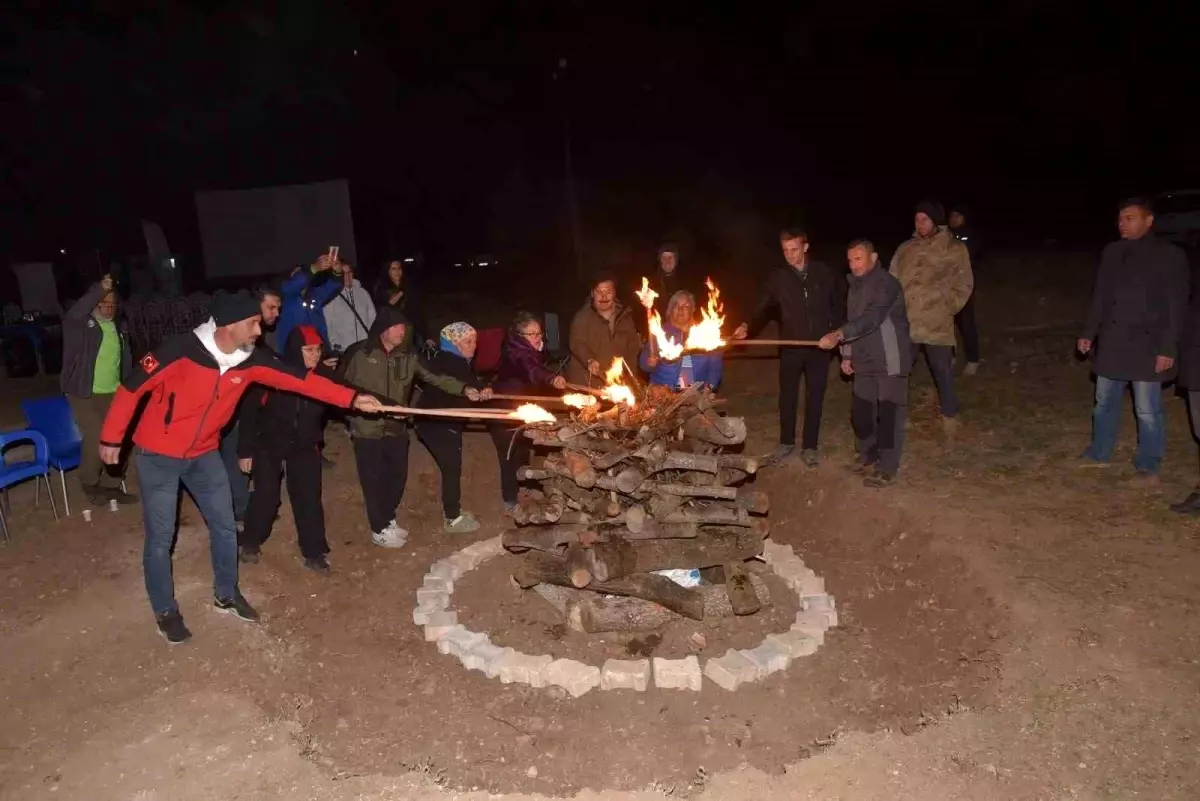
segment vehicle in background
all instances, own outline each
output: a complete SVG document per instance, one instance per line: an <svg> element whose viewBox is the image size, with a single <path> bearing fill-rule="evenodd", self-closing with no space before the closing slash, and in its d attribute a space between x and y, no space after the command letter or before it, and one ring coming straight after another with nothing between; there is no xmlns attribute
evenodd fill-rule
<svg viewBox="0 0 1200 801"><path fill-rule="evenodd" d="M1162 238L1191 247L1200 247L1200 189L1185 189L1160 194L1154 198L1154 231Z"/></svg>

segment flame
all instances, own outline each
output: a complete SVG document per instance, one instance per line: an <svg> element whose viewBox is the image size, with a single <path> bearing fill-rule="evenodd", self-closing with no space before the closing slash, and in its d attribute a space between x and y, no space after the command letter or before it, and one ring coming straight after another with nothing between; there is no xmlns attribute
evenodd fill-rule
<svg viewBox="0 0 1200 801"><path fill-rule="evenodd" d="M623 358L616 357L605 375L606 386L602 390L604 397L614 403L625 404L631 407L636 405L636 397L630 388L620 383L624 374L625 366Z"/></svg>
<svg viewBox="0 0 1200 801"><path fill-rule="evenodd" d="M562 396L562 402L567 406L579 409L587 408L598 404L600 402L593 396L588 394L578 393L570 393Z"/></svg>
<svg viewBox="0 0 1200 801"><path fill-rule="evenodd" d="M706 285L708 289L708 300L707 307L700 310L702 321L692 326L688 333L685 347L689 350L711 351L723 347L726 343L721 334L721 328L725 320L723 313L723 305L720 300L720 291L710 278L706 278Z"/></svg>
<svg viewBox="0 0 1200 801"><path fill-rule="evenodd" d="M516 410L511 413L514 418L518 419L527 424L542 423L552 423L556 422L555 416L540 406L530 403L520 405Z"/></svg>
<svg viewBox="0 0 1200 801"><path fill-rule="evenodd" d="M642 289L635 292L635 294L641 303L648 311L652 309L656 298L658 297L658 293L650 288L648 279L643 277Z"/></svg>
<svg viewBox="0 0 1200 801"><path fill-rule="evenodd" d="M677 360L682 355L683 349L682 343L676 341L668 336L664 331L660 314L653 308L654 300L658 297L658 293L650 288L648 279L643 277L642 289L634 293L638 298L647 311L647 316L649 332L655 343L655 349L659 357L667 361Z"/></svg>

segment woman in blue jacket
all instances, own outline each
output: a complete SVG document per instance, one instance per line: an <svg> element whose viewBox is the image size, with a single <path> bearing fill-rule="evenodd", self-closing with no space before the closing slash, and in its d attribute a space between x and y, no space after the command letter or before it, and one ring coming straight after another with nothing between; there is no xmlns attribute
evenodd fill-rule
<svg viewBox="0 0 1200 801"><path fill-rule="evenodd" d="M715 389L721 381L723 369L722 353L718 351L687 354L675 361L668 361L651 352L651 345L647 344L642 349L639 360L642 370L650 375L650 384L667 386L679 391L695 383L705 383ZM696 304L693 294L685 289L674 293L668 302L667 319L663 327L667 336L680 343L684 342L693 323Z"/></svg>
<svg viewBox="0 0 1200 801"><path fill-rule="evenodd" d="M292 329L299 325L310 325L317 329L326 348L331 353L323 307L339 293L343 284L341 277L341 264L327 255L323 255L309 268L297 267L282 283L282 302L280 315L276 327L277 341L283 348Z"/></svg>

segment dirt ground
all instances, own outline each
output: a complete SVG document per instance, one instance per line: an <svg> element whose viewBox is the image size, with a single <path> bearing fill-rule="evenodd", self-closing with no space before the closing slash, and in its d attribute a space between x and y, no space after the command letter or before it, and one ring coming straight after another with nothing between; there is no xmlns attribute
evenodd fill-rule
<svg viewBox="0 0 1200 801"><path fill-rule="evenodd" d="M573 796L580 798L997 799L1192 799L1200 797L1197 524L1165 510L1195 483L1197 459L1181 401L1169 400L1169 446L1161 488L1132 483L1133 414L1126 415L1120 459L1109 469L1081 470L1072 463L1088 439L1091 383L1071 349L1089 281L1087 258L1028 255L988 260L978 282L985 365L978 376L961 379L963 431L954 445L941 442L934 394L924 367L913 378L908 452L898 487L869 491L844 470L852 455L847 386L835 380L829 391L820 469L790 464L762 473L757 483L772 494L772 537L795 547L837 597L842 621L818 652L760 684L731 694L709 685L701 692L591 693L579 699L485 679L425 643L409 616L414 590L429 562L467 543L441 535L437 469L418 445L402 517L412 532L409 547L396 553L370 545L348 441L333 434L324 496L335 574L324 580L301 569L286 505L261 564L243 569L242 588L265 615L262 626L249 626L207 610L211 579L203 524L188 503L175 562L178 596L195 640L171 649L156 634L141 584L139 509L53 521L45 504L34 510L31 485L12 492L14 542L0 550L0 799L396 799ZM546 648L593 649L597 661L630 645L614 637L592 645L556 630L543 602L520 596L498 560L464 579L456 594L467 618L490 625L496 640L545 638ZM726 365L729 410L752 421L751 451L768 450L775 438L775 360L741 357ZM467 438L466 504L486 522L479 539L499 533L500 511L494 449L485 434ZM0 428L19 425L18 398L47 392L51 381L6 381L0 406Z"/></svg>

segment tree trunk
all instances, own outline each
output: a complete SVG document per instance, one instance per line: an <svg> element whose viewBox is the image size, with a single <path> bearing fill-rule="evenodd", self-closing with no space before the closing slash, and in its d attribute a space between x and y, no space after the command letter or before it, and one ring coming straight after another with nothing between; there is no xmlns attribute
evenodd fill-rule
<svg viewBox="0 0 1200 801"><path fill-rule="evenodd" d="M666 577L653 574L640 573L621 578L604 581L593 581L588 584L588 589L601 593L642 598L655 602L683 616L698 620L704 619L704 597L698 591L682 587ZM528 588L542 582L565 586L572 586L565 559L552 556L545 553L533 551L526 555L514 574L514 578L521 587Z"/></svg>

